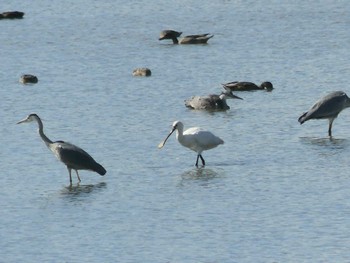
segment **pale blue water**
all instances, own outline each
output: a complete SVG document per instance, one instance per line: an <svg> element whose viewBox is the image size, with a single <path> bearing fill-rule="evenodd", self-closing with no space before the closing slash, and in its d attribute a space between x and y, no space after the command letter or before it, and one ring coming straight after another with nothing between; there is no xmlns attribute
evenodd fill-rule
<svg viewBox="0 0 350 263"><path fill-rule="evenodd" d="M16 1L3 2L0 11L17 10L26 12L24 20L0 20L0 55L1 177L0 262L348 262L350 242L350 177L349 166L350 144L350 114L347 110L340 114L333 127L334 141L327 138L327 121L311 121L300 126L296 119L319 98L331 91L340 90L350 93L348 84L350 51L349 18L350 3L346 1L197 1ZM39 137L36 124L14 124L34 111L43 118L46 135L53 140L67 140L85 149L108 170L105 177L86 171L79 172L83 182L69 190L68 171L49 151ZM276 89L272 92L237 93L244 101L229 101L230 111L213 113L189 111L182 102L190 96L221 92L220 83L235 80L260 82L271 81ZM182 120L186 127L202 126L224 139L225 144L203 154L208 166L201 169L194 168L196 154L181 146L173 135L161 151L156 146L165 138L174 120ZM210 32L215 35L208 45L184 46L158 41L159 32L164 29L174 29L189 34ZM36 74L39 79L39 84L24 86L17 81L25 73ZM138 67L150 67L153 76L147 78L132 78L132 70Z"/></svg>

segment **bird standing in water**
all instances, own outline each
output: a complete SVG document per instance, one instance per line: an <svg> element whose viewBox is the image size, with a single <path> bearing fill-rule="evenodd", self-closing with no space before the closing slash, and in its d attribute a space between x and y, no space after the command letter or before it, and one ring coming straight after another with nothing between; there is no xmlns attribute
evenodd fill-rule
<svg viewBox="0 0 350 263"><path fill-rule="evenodd" d="M179 121L175 121L172 126L172 129L166 138L157 146L160 150L165 144L167 140L176 129L176 137L180 144L196 152L197 153L197 157L196 161L195 166L198 167L198 161L200 157L203 166L205 166L205 161L202 155L202 151L209 150L216 147L221 144L224 144L224 141L210 132L202 129L203 128L196 127L190 128L183 132L184 127L183 123Z"/></svg>
<svg viewBox="0 0 350 263"><path fill-rule="evenodd" d="M301 125L306 121L313 119L328 119L329 121L328 135L331 137L332 135L332 126L333 122L337 117L340 112L344 109L350 107L350 100L346 93L342 91L337 91L331 93L317 101L308 112L303 113L298 119Z"/></svg>
<svg viewBox="0 0 350 263"><path fill-rule="evenodd" d="M86 152L82 149L70 143L62 141L57 141L53 142L44 134L43 129L43 124L40 118L37 114L30 114L24 119L18 122L17 124L25 123L35 121L38 123L39 129L39 134L42 139L46 145L55 155L58 159L66 165L69 173L70 183L72 186L72 180L71 171L72 169L76 171L76 175L80 183L81 180L78 173L78 170L90 170L98 173L101 175L105 175L106 171L103 166L98 163Z"/></svg>

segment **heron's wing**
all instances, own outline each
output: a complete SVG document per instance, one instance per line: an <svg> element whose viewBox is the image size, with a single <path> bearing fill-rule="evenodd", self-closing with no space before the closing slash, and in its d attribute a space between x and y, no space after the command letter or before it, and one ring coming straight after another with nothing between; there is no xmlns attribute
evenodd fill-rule
<svg viewBox="0 0 350 263"><path fill-rule="evenodd" d="M345 93L341 92L334 92L322 98L314 104L310 110L309 110L305 116L305 120L311 119L314 118L314 119L321 118L334 118L344 109L346 102L347 97Z"/></svg>
<svg viewBox="0 0 350 263"><path fill-rule="evenodd" d="M94 170L96 165L96 161L85 151L77 146L74 145L70 143L59 141L55 143L57 144L56 149L59 159L68 166L74 169L81 169Z"/></svg>

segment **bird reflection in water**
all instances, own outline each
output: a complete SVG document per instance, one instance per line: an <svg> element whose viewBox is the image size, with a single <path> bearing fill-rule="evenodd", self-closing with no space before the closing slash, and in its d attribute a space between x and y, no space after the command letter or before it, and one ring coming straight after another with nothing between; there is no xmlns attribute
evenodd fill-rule
<svg viewBox="0 0 350 263"><path fill-rule="evenodd" d="M80 185L82 184L70 185L65 187L61 190L61 194L64 195L75 195L73 196L84 194L88 194L92 192L101 191L101 190L106 188L107 186L108 185L104 182L99 182L101 183L96 184Z"/></svg>
<svg viewBox="0 0 350 263"><path fill-rule="evenodd" d="M337 149L337 150L341 149L345 149L349 147L349 140L345 139L337 139L333 137L323 138L307 137L303 137L299 139L301 139L302 143L307 144L314 146L318 146L327 148L331 150L333 149Z"/></svg>
<svg viewBox="0 0 350 263"><path fill-rule="evenodd" d="M183 180L209 180L214 178L218 176L218 173L215 171L214 170L202 167L200 168L194 169L184 172L181 176Z"/></svg>

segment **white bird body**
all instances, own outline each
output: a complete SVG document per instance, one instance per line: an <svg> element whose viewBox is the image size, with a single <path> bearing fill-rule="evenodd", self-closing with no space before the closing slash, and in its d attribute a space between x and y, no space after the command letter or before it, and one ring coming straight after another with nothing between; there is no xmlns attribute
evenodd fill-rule
<svg viewBox="0 0 350 263"><path fill-rule="evenodd" d="M182 146L186 147L196 152L197 154L196 166L198 167L198 159L201 158L203 166L206 164L201 154L203 151L212 149L216 147L221 144L224 144L224 141L209 131L203 129L199 127L194 127L187 129L185 132L183 123L179 121L175 121L173 124L172 129L166 139L158 145L158 148L162 148L167 140L176 129L176 137L179 142Z"/></svg>
<svg viewBox="0 0 350 263"><path fill-rule="evenodd" d="M178 128L176 133L176 137L180 144L200 154L205 150L209 150L216 147L220 144L222 144L225 142L223 140L216 136L214 134L199 127L193 127L186 130L182 133Z"/></svg>

